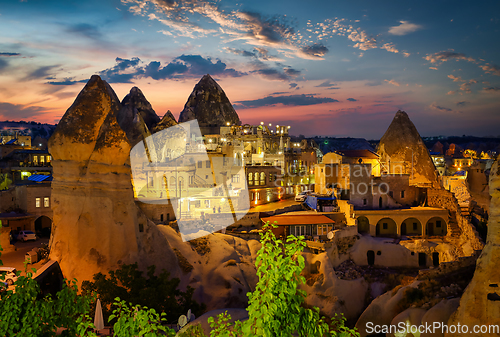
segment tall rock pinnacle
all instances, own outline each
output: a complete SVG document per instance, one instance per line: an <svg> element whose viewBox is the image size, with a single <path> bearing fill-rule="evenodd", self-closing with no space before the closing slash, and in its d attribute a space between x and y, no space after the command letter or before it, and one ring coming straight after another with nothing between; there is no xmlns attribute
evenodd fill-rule
<svg viewBox="0 0 500 337"><path fill-rule="evenodd" d="M121 108L119 100L110 86L98 76L92 76L73 104L65 113L49 141L49 150L52 156L53 175L52 188L52 200L53 218L50 259L58 261L64 276L69 279L76 278L80 281L91 279L94 274L99 272L106 273L122 264L137 262L142 269L151 264L161 268L171 265L176 256L156 226L148 219L134 202L134 193L131 181L130 154L131 147L127 135L116 120ZM178 272L174 266L172 275Z"/></svg>
<svg viewBox="0 0 500 337"><path fill-rule="evenodd" d="M121 109L117 116L117 120L122 129L124 130L132 146L143 139L143 134L149 134L160 121L160 119L155 112L152 107L139 88L133 87L121 102Z"/></svg>
<svg viewBox="0 0 500 337"><path fill-rule="evenodd" d="M437 175L436 170L429 153L415 126L414 126L406 112L398 110L388 129L380 140L377 150L383 164L382 170L390 174L410 174L410 183L414 185L438 186Z"/></svg>
<svg viewBox="0 0 500 337"><path fill-rule="evenodd" d="M179 123L197 119L200 126L225 126L227 123L240 125L241 123L237 114L223 90L215 80L208 74L203 76L194 88L186 103L184 108L179 117Z"/></svg>

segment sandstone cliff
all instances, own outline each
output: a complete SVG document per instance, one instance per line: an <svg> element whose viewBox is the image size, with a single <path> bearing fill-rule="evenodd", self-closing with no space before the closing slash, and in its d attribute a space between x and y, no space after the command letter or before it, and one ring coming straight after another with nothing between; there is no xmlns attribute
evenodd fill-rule
<svg viewBox="0 0 500 337"><path fill-rule="evenodd" d="M101 272L105 273L123 263L138 262L141 267L153 264L157 265L158 269L167 267L174 276L179 274L179 267L171 261L176 261L176 256L164 237L153 223L147 219L134 202L129 160L130 144L125 133L118 124L117 117L121 107L119 100L109 85L97 76L92 77L62 118L49 141L49 150L53 158L52 206L54 215L51 242L51 251L50 258L58 261L65 277L70 279L76 278L80 281L91 278L94 273Z"/></svg>
<svg viewBox="0 0 500 337"><path fill-rule="evenodd" d="M215 80L208 74L202 78L194 88L186 103L184 108L179 117L179 123L197 119L200 126L225 126L227 123L240 125L241 123L237 114L223 90Z"/></svg>
<svg viewBox="0 0 500 337"><path fill-rule="evenodd" d="M488 224L488 230L487 241L477 262L474 276L460 300L460 305L455 313L450 319L449 324L457 324L468 325L471 330L473 325L492 324L500 325L500 268L497 267L500 262L500 168L498 159L491 168L489 184L491 198L490 203L490 214ZM453 334L456 336L471 336L474 334ZM481 334L481 336L498 336L498 334Z"/></svg>
<svg viewBox="0 0 500 337"><path fill-rule="evenodd" d="M382 169L391 174L410 174L410 185L422 185L430 187L439 187L436 170L428 151L417 130L405 111L398 111L395 116L389 127L381 139L378 146L377 151L384 166ZM411 164L413 154L413 165Z"/></svg>

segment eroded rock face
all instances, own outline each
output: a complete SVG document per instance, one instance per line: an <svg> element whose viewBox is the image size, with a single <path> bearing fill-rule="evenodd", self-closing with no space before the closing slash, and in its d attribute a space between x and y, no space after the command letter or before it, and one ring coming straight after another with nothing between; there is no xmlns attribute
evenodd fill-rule
<svg viewBox="0 0 500 337"><path fill-rule="evenodd" d="M153 133L163 130L169 127L177 125L177 123L174 116L173 115L169 109L165 114L161 120L153 129Z"/></svg>
<svg viewBox="0 0 500 337"><path fill-rule="evenodd" d="M51 242L51 251L50 258L58 261L65 277L69 279L76 278L80 281L91 278L94 273L101 272L106 273L120 264L138 262L141 267L153 264L160 268L168 267L173 275L177 275L180 269L171 261L176 261L176 257L168 243L152 222L148 220L136 205L134 201L129 160L130 144L126 135L117 122L117 116L121 107L119 101L111 87L97 76L92 76L73 104L66 112L49 141L49 150L53 158L52 206L54 215Z"/></svg>
<svg viewBox="0 0 500 337"><path fill-rule="evenodd" d="M160 118L156 114L151 105L147 100L141 90L134 86L121 102L121 108L117 116L118 123L125 132L132 146L142 140L145 134L150 134L154 127L160 122Z"/></svg>
<svg viewBox="0 0 500 337"><path fill-rule="evenodd" d="M197 119L200 126L225 126L227 123L240 125L241 123L237 114L223 90L215 80L207 73L194 88L185 105L184 109L180 114L179 123Z"/></svg>
<svg viewBox="0 0 500 337"><path fill-rule="evenodd" d="M398 111L395 116L389 127L381 139L377 151L390 174L399 174L403 173L410 174L410 184L415 185L422 185L438 187L437 174L434 165L427 149L414 125L409 118L406 112L402 111ZM413 154L413 166L412 163L412 152Z"/></svg>
<svg viewBox="0 0 500 337"><path fill-rule="evenodd" d="M490 214L488 222L488 232L486 244L476 264L476 269L473 278L466 289L460 300L460 305L455 313L450 319L449 324L465 324L469 326L485 324L500 324L500 268L497 267L500 262L500 168L498 160L493 165L490 172L489 188L491 197L490 204ZM482 336L499 336L496 334L482 334ZM455 336L463 336L460 334L455 334Z"/></svg>

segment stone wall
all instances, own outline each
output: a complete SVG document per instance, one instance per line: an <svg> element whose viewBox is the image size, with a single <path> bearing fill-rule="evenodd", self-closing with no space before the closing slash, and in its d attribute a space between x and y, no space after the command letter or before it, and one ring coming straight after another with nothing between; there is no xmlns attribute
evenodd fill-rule
<svg viewBox="0 0 500 337"><path fill-rule="evenodd" d="M444 276L456 271L463 269L468 267L475 266L476 261L480 254L480 251L476 251L473 255L465 257L460 257L456 260L447 262L442 262L438 267L431 269L420 270L418 277L419 280L427 279L431 279L435 278L439 276Z"/></svg>
<svg viewBox="0 0 500 337"><path fill-rule="evenodd" d="M16 189L12 188L4 191L0 191L0 213L5 212L10 209L12 209L16 207L16 199L15 190Z"/></svg>
<svg viewBox="0 0 500 337"><path fill-rule="evenodd" d="M150 219L156 223L167 223L176 219L174 211L170 203L166 204L149 204L141 202L136 199L136 203L145 215Z"/></svg>
<svg viewBox="0 0 500 337"><path fill-rule="evenodd" d="M357 226L357 220L353 217L354 212L353 205L351 204L346 200L338 200L338 204L341 213L345 214L345 217L347 222L347 226Z"/></svg>
<svg viewBox="0 0 500 337"><path fill-rule="evenodd" d="M461 232L459 237L460 241L458 246L462 248L464 256L470 256L477 250L482 250L483 245L477 232L471 222L467 218L463 216L457 200L452 193L443 189L428 189L427 194L427 198L428 206L433 207L438 207L447 209L451 214L452 216L455 215L456 221Z"/></svg>

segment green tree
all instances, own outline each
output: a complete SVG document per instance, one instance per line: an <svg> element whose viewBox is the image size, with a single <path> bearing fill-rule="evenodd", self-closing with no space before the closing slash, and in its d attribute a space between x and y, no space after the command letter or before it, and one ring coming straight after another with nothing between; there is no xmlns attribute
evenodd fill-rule
<svg viewBox="0 0 500 337"><path fill-rule="evenodd" d="M263 228L261 235L262 246L256 259L257 275L259 279L254 292L248 293L249 301L248 311L249 319L243 322L235 322L234 327L229 323L230 317L227 312L219 315L217 321L212 316L209 320L214 336L233 337L239 336L288 337L294 335L307 337L340 336L360 336L356 331L345 327L345 317L334 316L330 325L319 314L319 308L315 307L311 309L304 306L306 292L298 288L305 283L305 278L300 274L306 265L302 254L305 244L303 237L288 236L285 242L276 238L271 229L278 226L267 223Z"/></svg>

